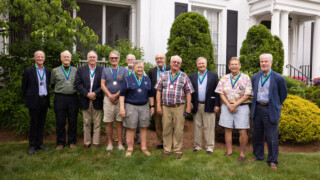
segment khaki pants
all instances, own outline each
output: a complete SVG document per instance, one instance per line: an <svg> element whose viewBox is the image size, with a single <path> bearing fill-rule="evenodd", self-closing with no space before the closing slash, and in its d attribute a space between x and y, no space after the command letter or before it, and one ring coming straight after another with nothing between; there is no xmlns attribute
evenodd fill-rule
<svg viewBox="0 0 320 180"><path fill-rule="evenodd" d="M162 120L162 116L157 113L155 113L155 126L156 130L157 140L158 145L162 145L163 143L162 132L163 134ZM155 107L155 112L157 112L156 105ZM156 104L156 103L157 102L153 103Z"/></svg>
<svg viewBox="0 0 320 180"><path fill-rule="evenodd" d="M215 113L209 113L204 111L205 105L199 103L198 105L198 109L197 113L193 116L194 134L194 149L201 150L202 148L202 127L204 130L204 134L205 140L206 146L205 144L206 151L208 151L212 152L214 148L215 134Z"/></svg>
<svg viewBox="0 0 320 180"><path fill-rule="evenodd" d="M91 120L93 120L93 144L100 144L100 140L101 122L101 116L102 110L96 110L93 108L93 104L90 100L89 107L87 110L83 110L83 120L84 128L83 126L84 138L84 144L86 145L90 145L91 143Z"/></svg>
<svg viewBox="0 0 320 180"><path fill-rule="evenodd" d="M163 112L162 118L163 132L163 138L164 152L171 152L173 148L173 153L182 153L181 148L182 148L183 138L183 132L185 119L183 115L184 111L184 105L182 105L178 107L172 107L162 106Z"/></svg>

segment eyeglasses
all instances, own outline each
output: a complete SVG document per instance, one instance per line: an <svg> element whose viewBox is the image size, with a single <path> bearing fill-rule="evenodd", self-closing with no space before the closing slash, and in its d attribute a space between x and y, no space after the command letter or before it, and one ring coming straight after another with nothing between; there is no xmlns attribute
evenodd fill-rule
<svg viewBox="0 0 320 180"><path fill-rule="evenodd" d="M181 62L177 61L172 61L172 63L177 64L181 64Z"/></svg>
<svg viewBox="0 0 320 180"><path fill-rule="evenodd" d="M113 60L119 59L119 57L111 57L108 59Z"/></svg>
<svg viewBox="0 0 320 180"><path fill-rule="evenodd" d="M159 57L155 58L157 60L161 60L165 58L163 57Z"/></svg>

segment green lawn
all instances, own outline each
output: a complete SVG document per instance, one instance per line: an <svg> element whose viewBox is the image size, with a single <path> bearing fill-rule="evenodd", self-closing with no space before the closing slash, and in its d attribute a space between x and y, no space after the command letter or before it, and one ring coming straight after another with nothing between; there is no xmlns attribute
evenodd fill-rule
<svg viewBox="0 0 320 180"><path fill-rule="evenodd" d="M236 161L240 152L235 152L233 156L229 157L222 157L225 151L221 150L214 151L213 155L207 155L204 151L195 153L190 150L184 152L182 159L178 160L173 154L166 158L161 157L162 151L151 149L152 157L145 157L139 150L134 151L133 156L128 158L124 157L125 151L121 151L115 150L111 152L107 152L105 148L96 148L92 147L85 151L80 145L74 150L66 148L60 151L52 150L48 152L38 151L35 155L29 156L26 154L28 143L0 143L0 179L129 179L230 179L314 179L320 179L320 152L314 153L280 153L279 158L279 169L276 171L270 169L265 161L259 162L246 162L241 164ZM55 147L55 142L45 143L51 148ZM248 153L247 158L253 157L253 153Z"/></svg>

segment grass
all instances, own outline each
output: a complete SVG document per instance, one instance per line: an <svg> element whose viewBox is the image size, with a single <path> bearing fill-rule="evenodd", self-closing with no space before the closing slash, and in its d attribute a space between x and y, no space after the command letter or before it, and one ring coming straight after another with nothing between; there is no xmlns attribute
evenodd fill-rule
<svg viewBox="0 0 320 180"><path fill-rule="evenodd" d="M26 153L28 147L28 143L0 143L0 179L300 179L319 179L320 175L320 152L314 153L280 153L279 158L279 169L276 171L270 169L265 161L259 162L245 162L241 164L236 161L240 153L235 151L232 157L222 157L225 151L221 150L214 151L213 155L207 155L204 151L195 153L190 150L184 152L182 159L178 160L173 154L166 158L161 157L162 151L151 149L152 156L147 157L140 152L137 146L132 157L124 158L125 151L120 151L116 150L108 152L104 148L96 148L92 147L86 150L79 146L73 150L66 148L60 151L52 150L48 152L38 151L35 155L29 156ZM55 144L51 142L45 144L54 150ZM253 157L253 153L248 153L247 158Z"/></svg>

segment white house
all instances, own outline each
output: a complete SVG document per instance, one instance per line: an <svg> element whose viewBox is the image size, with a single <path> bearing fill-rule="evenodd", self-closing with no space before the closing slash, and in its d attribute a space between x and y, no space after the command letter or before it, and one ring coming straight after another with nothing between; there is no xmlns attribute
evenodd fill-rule
<svg viewBox="0 0 320 180"><path fill-rule="evenodd" d="M214 55L216 63L224 69L218 69L219 73L225 73L225 65L230 57L235 56L239 56L240 48L248 30L253 25L264 24L270 29L271 33L280 37L283 43L285 55L284 72L285 75L293 75L293 68L297 69L310 77L320 77L320 0L77 0L81 10L73 13L73 17L80 16L86 23L86 25L93 29L99 37L99 43L113 45L114 40L122 38L129 38L138 46L143 48L145 53L144 60L155 64L154 57L157 52L166 52L167 44L167 40L170 34L170 29L175 17L184 12L192 11L197 12L205 16L209 23L212 39L214 46ZM79 46L74 49L82 49ZM0 41L9 41L0 39ZM286 68L287 65L292 68Z"/></svg>

